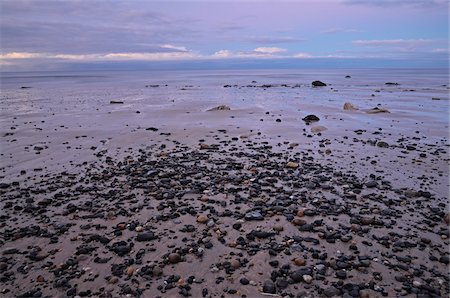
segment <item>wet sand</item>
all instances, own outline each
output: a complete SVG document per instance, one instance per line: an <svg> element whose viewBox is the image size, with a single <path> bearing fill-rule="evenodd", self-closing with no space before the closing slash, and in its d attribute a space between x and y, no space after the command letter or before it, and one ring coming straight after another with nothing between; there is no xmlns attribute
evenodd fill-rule
<svg viewBox="0 0 450 298"><path fill-rule="evenodd" d="M58 87L36 84L27 90L11 85L2 90L1 151L2 236L1 249L2 293L6 296L78 296L207 297L259 297L269 294L296 297L344 296L361 297L430 295L448 296L448 213L449 205L448 88L444 82L425 82L421 85L387 85L378 81L355 81L354 77L332 81L326 87L312 87L310 78L300 80L299 85L270 78L233 82L221 80L207 86L197 82L153 82L125 85L100 84L86 90L77 85ZM389 109L389 113L368 114L365 110L377 107ZM318 115L319 121L308 123L301 119L310 114ZM343 110L344 102L351 102L358 110ZM228 105L230 110L207 111L219 105ZM312 127L323 126L326 130L314 133ZM110 100L121 100L124 104L110 104Z"/></svg>

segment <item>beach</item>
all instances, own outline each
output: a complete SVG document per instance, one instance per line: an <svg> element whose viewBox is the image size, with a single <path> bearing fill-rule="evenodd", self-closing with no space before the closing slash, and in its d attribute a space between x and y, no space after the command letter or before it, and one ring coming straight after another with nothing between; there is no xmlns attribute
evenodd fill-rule
<svg viewBox="0 0 450 298"><path fill-rule="evenodd" d="M2 239L1 248L2 295L6 297L124 296L135 297L260 297L264 296L315 297L447 296L449 292L448 264L449 260L449 90L447 69L307 69L295 70L135 71L2 73L1 80L0 177ZM318 79L327 86L312 86Z"/></svg>

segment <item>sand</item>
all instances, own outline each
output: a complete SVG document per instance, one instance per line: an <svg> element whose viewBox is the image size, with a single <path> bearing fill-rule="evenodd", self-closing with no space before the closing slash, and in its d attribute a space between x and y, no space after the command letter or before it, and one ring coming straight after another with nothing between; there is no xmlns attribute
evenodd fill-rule
<svg viewBox="0 0 450 298"><path fill-rule="evenodd" d="M230 82L218 77L203 86L201 78L194 82L149 80L117 85L101 81L97 84L67 83L63 85L38 83L25 90L11 83L2 90L1 148L2 216L2 291L5 296L30 295L39 292L44 296L81 295L171 297L189 294L199 298L207 288L207 295L256 297L273 292L279 294L342 295L346 292L361 296L430 294L448 295L448 225L444 220L449 207L448 87L438 80L416 84L387 85L378 80L352 79L335 78L324 87L311 87L312 79L302 77L298 85L289 80L256 77ZM120 241L134 244L126 254L120 256L114 249ZM155 238L141 243L135 237L144 231L152 232ZM244 218L252 210L262 214L262 221ZM301 119L310 114L318 116L320 121L307 123ZM169 252L181 256L180 262L170 263ZM365 113L375 107L387 109L388 113ZM306 259L306 266L293 265L293 258ZM345 102L350 102L359 109L344 110ZM298 216L298 210L314 210L306 216ZM231 109L209 110L224 104ZM94 262L96 257L107 258L105 263ZM92 235L107 237L104 244ZM180 231L186 224L194 227L184 232ZM259 230L270 234L255 238ZM243 277L251 281L249 285L239 282ZM197 220L199 215L206 216L209 221ZM415 243L406 247L398 241ZM335 260L349 264L338 267ZM310 277L297 279L299 273ZM113 99L124 104L110 104ZM32 230L38 226L46 232ZM239 244L239 236L247 240ZM238 222L242 228L232 228ZM231 260L236 268L230 269Z"/></svg>

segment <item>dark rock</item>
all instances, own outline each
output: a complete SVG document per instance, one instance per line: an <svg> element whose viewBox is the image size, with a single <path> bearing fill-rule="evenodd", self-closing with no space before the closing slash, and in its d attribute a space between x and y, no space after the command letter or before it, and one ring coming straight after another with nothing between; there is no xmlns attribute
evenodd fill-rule
<svg viewBox="0 0 450 298"><path fill-rule="evenodd" d="M321 119L315 115L311 114L309 115L305 116L307 117L302 118L302 120L308 123L311 122L319 121Z"/></svg>
<svg viewBox="0 0 450 298"><path fill-rule="evenodd" d="M276 294L276 287L274 283L270 280L266 280L263 285L263 292L265 293Z"/></svg>
<svg viewBox="0 0 450 298"><path fill-rule="evenodd" d="M312 84L314 87L327 86L326 84L320 81L316 80L317 81L313 81Z"/></svg>
<svg viewBox="0 0 450 298"><path fill-rule="evenodd" d="M147 232L145 232L139 233L136 239L139 242L144 242L153 240L157 239L157 237L153 232L149 231Z"/></svg>

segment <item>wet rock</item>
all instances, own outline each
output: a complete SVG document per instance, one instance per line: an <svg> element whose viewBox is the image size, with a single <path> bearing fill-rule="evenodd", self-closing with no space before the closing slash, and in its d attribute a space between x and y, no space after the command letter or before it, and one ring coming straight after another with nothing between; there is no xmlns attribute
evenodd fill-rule
<svg viewBox="0 0 450 298"><path fill-rule="evenodd" d="M263 220L264 218L262 214L258 211L253 211L246 213L244 219L250 221L253 220Z"/></svg>
<svg viewBox="0 0 450 298"><path fill-rule="evenodd" d="M207 111L220 111L231 110L231 108L229 106L225 105L220 105L218 106L210 109Z"/></svg>
<svg viewBox="0 0 450 298"><path fill-rule="evenodd" d="M351 103L350 102L346 102L345 104L344 102L343 110L351 111L352 110L357 110L357 108Z"/></svg>
<svg viewBox="0 0 450 298"><path fill-rule="evenodd" d="M291 168L295 169L299 167L299 164L295 162L290 161L290 163L289 161L286 165L287 168Z"/></svg>
<svg viewBox="0 0 450 298"><path fill-rule="evenodd" d="M313 277L309 275L303 275L302 278L304 282L308 284L312 283L313 279Z"/></svg>
<svg viewBox="0 0 450 298"><path fill-rule="evenodd" d="M110 104L124 104L124 102L122 101L116 100L112 100L111 99Z"/></svg>
<svg viewBox="0 0 450 298"><path fill-rule="evenodd" d="M389 146L389 144L383 141L379 141L378 143L377 141L377 146L381 148L388 148Z"/></svg>
<svg viewBox="0 0 450 298"><path fill-rule="evenodd" d="M198 223L206 223L208 220L208 216L206 215L199 215L196 220Z"/></svg>
<svg viewBox="0 0 450 298"><path fill-rule="evenodd" d="M377 107L370 109L366 110L366 113L370 114L385 113L390 113L389 110L382 108Z"/></svg>
<svg viewBox="0 0 450 298"><path fill-rule="evenodd" d="M326 86L328 85L323 82L318 80L312 82L312 86L317 87Z"/></svg>
<svg viewBox="0 0 450 298"><path fill-rule="evenodd" d="M263 292L266 293L272 294L276 294L276 287L272 280L266 280L263 285Z"/></svg>
<svg viewBox="0 0 450 298"><path fill-rule="evenodd" d="M340 296L340 290L332 286L325 288L323 293L324 293L325 296L329 297Z"/></svg>
<svg viewBox="0 0 450 298"><path fill-rule="evenodd" d="M181 256L177 253L171 253L170 255L169 253L168 259L170 263L174 264L182 261Z"/></svg>
<svg viewBox="0 0 450 298"><path fill-rule="evenodd" d="M320 133L327 130L327 128L326 127L317 125L318 126L315 126L311 127L311 132L314 133Z"/></svg>
<svg viewBox="0 0 450 298"><path fill-rule="evenodd" d="M308 123L318 121L320 121L320 118L315 115L311 114L309 115L308 115L301 119L304 121Z"/></svg>
<svg viewBox="0 0 450 298"><path fill-rule="evenodd" d="M444 217L444 221L446 224L450 224L450 212L447 212Z"/></svg>
<svg viewBox="0 0 450 298"><path fill-rule="evenodd" d="M157 237L153 232L149 231L147 232L143 232L138 234L136 240L139 242L145 242L157 239Z"/></svg>

